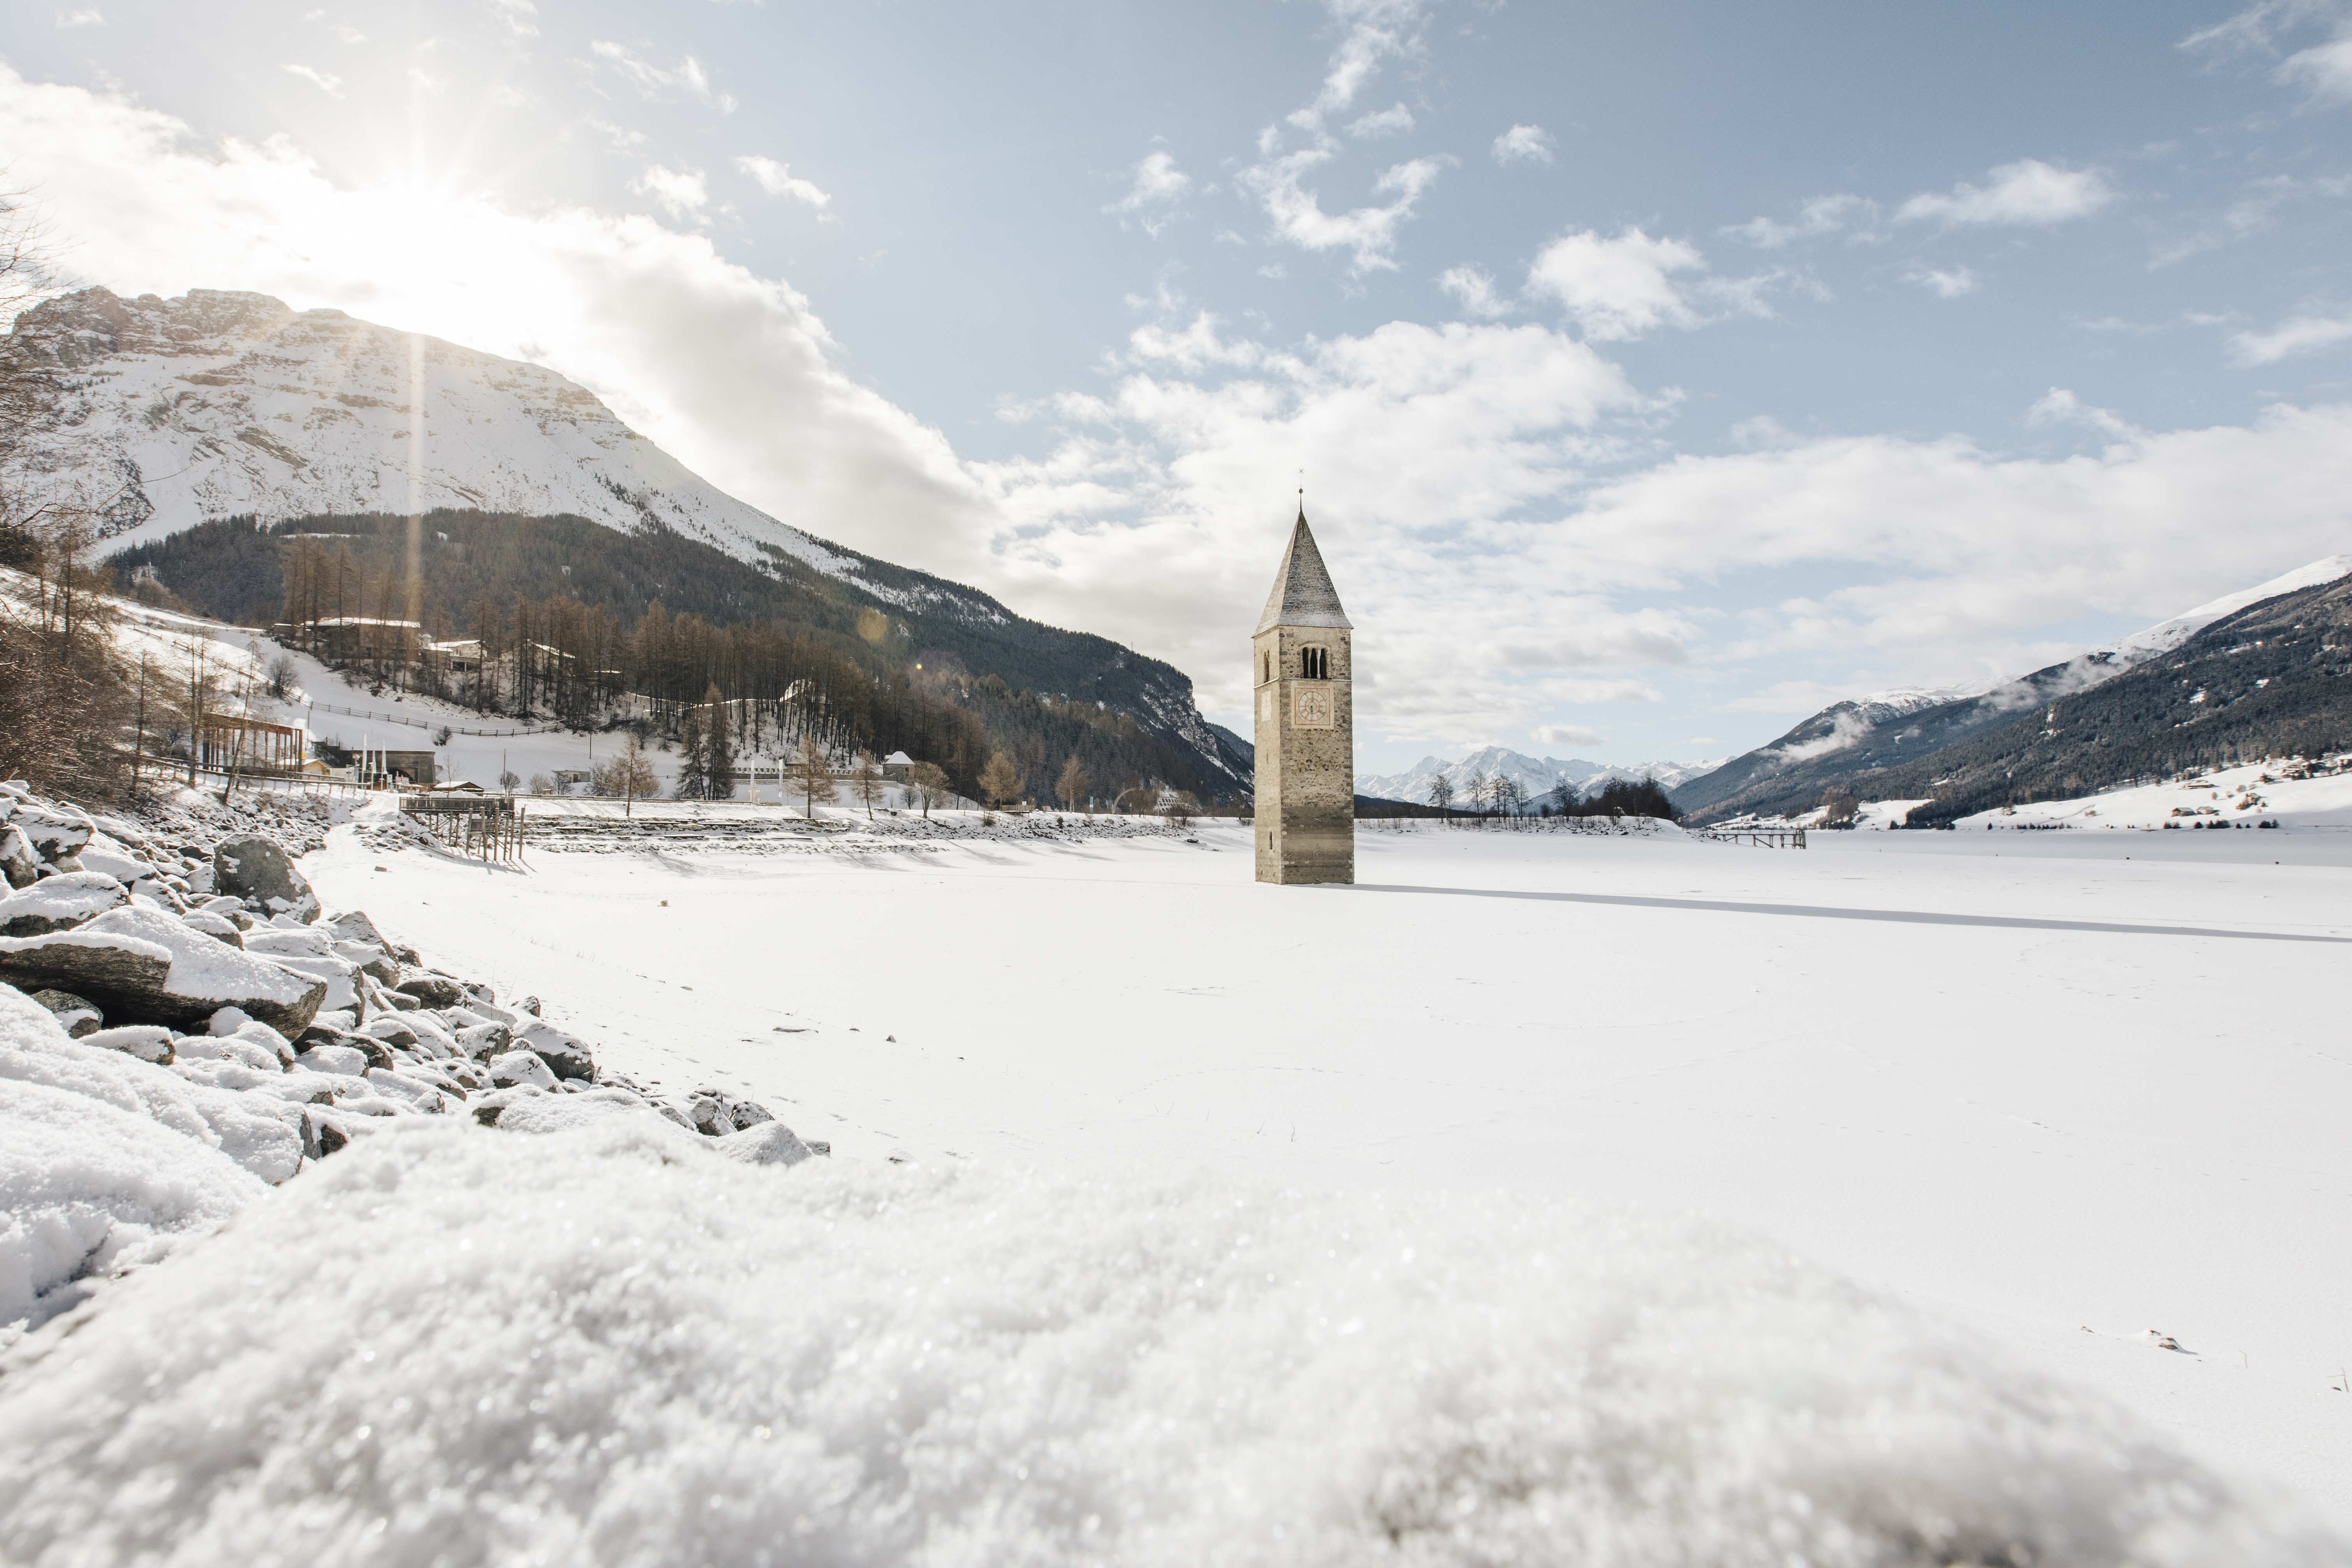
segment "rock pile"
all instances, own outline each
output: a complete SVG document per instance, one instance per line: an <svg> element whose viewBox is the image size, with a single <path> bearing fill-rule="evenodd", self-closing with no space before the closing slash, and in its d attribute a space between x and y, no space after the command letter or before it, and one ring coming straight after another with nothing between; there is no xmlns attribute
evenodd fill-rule
<svg viewBox="0 0 2352 1568"><path fill-rule="evenodd" d="M0 1142L20 1145L0 1166L0 1323L45 1318L71 1301L58 1288L148 1260L174 1216L197 1212L210 1229L237 1179L276 1184L390 1119L470 1111L474 1121L508 1131L553 1131L612 1115L661 1115L729 1156L756 1163L793 1163L827 1147L804 1143L757 1103L699 1089L677 1105L600 1072L590 1043L541 1018L536 997L504 1005L491 988L426 965L416 950L388 939L363 911L327 915L283 842L184 816L158 826L82 811L8 782L0 790ZM238 1169L155 1184L131 1173L93 1197L58 1174L110 1168L73 1142L78 1132L121 1143L128 1134L106 1118L127 1111L203 1145ZM67 1142L37 1157L37 1127ZM156 1166L152 1150L123 1163Z"/></svg>

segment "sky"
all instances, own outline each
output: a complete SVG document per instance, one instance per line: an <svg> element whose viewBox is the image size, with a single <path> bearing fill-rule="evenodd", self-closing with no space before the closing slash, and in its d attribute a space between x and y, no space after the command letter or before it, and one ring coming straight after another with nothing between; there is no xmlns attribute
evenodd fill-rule
<svg viewBox="0 0 2352 1568"><path fill-rule="evenodd" d="M2020 673L2352 543L2352 0L1941 6L1330 0L1248 5L562 4L557 0L215 5L68 2L12 5L0 24L0 161L47 224L71 279L131 293L244 288L542 363L579 382L715 484L814 533L988 589L1023 614L1115 637L1187 670L1209 715L1246 731L1248 647L1300 489L1356 630L1358 761L1372 772L1484 745L1623 763L1743 752L1831 700L1897 686L1969 687Z"/></svg>

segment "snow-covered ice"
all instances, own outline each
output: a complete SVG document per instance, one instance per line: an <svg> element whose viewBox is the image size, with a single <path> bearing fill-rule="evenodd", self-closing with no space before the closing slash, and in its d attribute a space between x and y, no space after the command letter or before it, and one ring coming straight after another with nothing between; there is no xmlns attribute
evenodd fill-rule
<svg viewBox="0 0 2352 1568"><path fill-rule="evenodd" d="M1759 1233L1911 1303L1954 1316L2040 1369L2104 1389L2221 1469L2277 1481L2352 1526L2350 1259L2329 1238L2352 1232L2340 1114L2351 1064L2333 1021L2352 948L2352 833L1820 834L1808 852L1507 831L1360 829L1360 887L1281 889L1253 883L1245 832L1211 822L1193 834L1108 842L883 842L844 834L826 854L531 855L528 872L489 872L424 852L383 853L342 830L303 867L334 906L362 906L454 966L555 1001L549 1016L631 1077L677 1092L706 1081L756 1098L850 1163L898 1152L929 1164L1033 1163L1109 1175L1209 1166L1335 1192L1504 1192L1701 1213Z"/></svg>

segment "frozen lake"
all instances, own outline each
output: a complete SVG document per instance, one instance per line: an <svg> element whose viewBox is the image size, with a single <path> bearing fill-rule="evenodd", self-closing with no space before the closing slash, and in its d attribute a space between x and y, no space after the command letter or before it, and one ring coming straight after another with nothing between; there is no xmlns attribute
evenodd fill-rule
<svg viewBox="0 0 2352 1568"><path fill-rule="evenodd" d="M1535 833L1360 829L1357 888L1280 889L1254 883L1246 831L1227 823L1178 837L1072 843L828 844L812 853L532 855L527 875L366 849L347 828L305 866L332 906L352 906L511 994L541 993L622 1071L678 1088L707 1081L751 1094L845 1159L1244 1167L1312 1187L1504 1188L1706 1213L1784 1241L1834 1268L1965 1322L2022 1360L2104 1389L2225 1470L2277 1481L2341 1524L2352 1524L2352 1285L2351 1048L2339 1013L2352 944L2352 833L1818 833L1807 852Z"/></svg>

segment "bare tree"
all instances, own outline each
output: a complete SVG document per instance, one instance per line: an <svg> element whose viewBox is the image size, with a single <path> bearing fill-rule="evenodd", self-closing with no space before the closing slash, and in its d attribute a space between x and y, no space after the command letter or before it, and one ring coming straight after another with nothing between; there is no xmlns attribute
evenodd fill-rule
<svg viewBox="0 0 2352 1568"><path fill-rule="evenodd" d="M1442 771L1433 779L1427 793L1428 803L1444 816L1450 816L1454 793L1451 780Z"/></svg>
<svg viewBox="0 0 2352 1568"><path fill-rule="evenodd" d="M837 797L830 759L813 733L803 732L793 771L804 798L804 815L813 821L814 805L821 801L830 803Z"/></svg>
<svg viewBox="0 0 2352 1568"><path fill-rule="evenodd" d="M984 802L992 805L1003 804L1015 798L1021 791L1021 778L1011 757L1003 751L992 754L977 780Z"/></svg>
<svg viewBox="0 0 2352 1568"><path fill-rule="evenodd" d="M870 752L861 750L856 754L850 779L853 794L864 805L870 821L873 816L873 808L882 791L883 773Z"/></svg>
<svg viewBox="0 0 2352 1568"><path fill-rule="evenodd" d="M923 815L927 819L934 805L941 805L952 798L951 784L946 773L936 764L926 762L915 764L908 772L908 782L916 792L922 803Z"/></svg>
<svg viewBox="0 0 2352 1568"><path fill-rule="evenodd" d="M1189 792L1179 791L1174 793L1161 812L1171 826L1179 832L1188 830L1200 814L1200 805L1196 797Z"/></svg>
<svg viewBox="0 0 2352 1568"><path fill-rule="evenodd" d="M622 797L625 802L625 816L632 816L635 798L651 798L659 793L660 784L658 773L644 752L641 738L633 731L625 731L621 752L593 770L592 787L598 795Z"/></svg>
<svg viewBox="0 0 2352 1568"><path fill-rule="evenodd" d="M1055 788L1056 796L1066 809L1075 812L1090 798L1090 781L1087 772L1076 755L1069 755L1061 771Z"/></svg>

